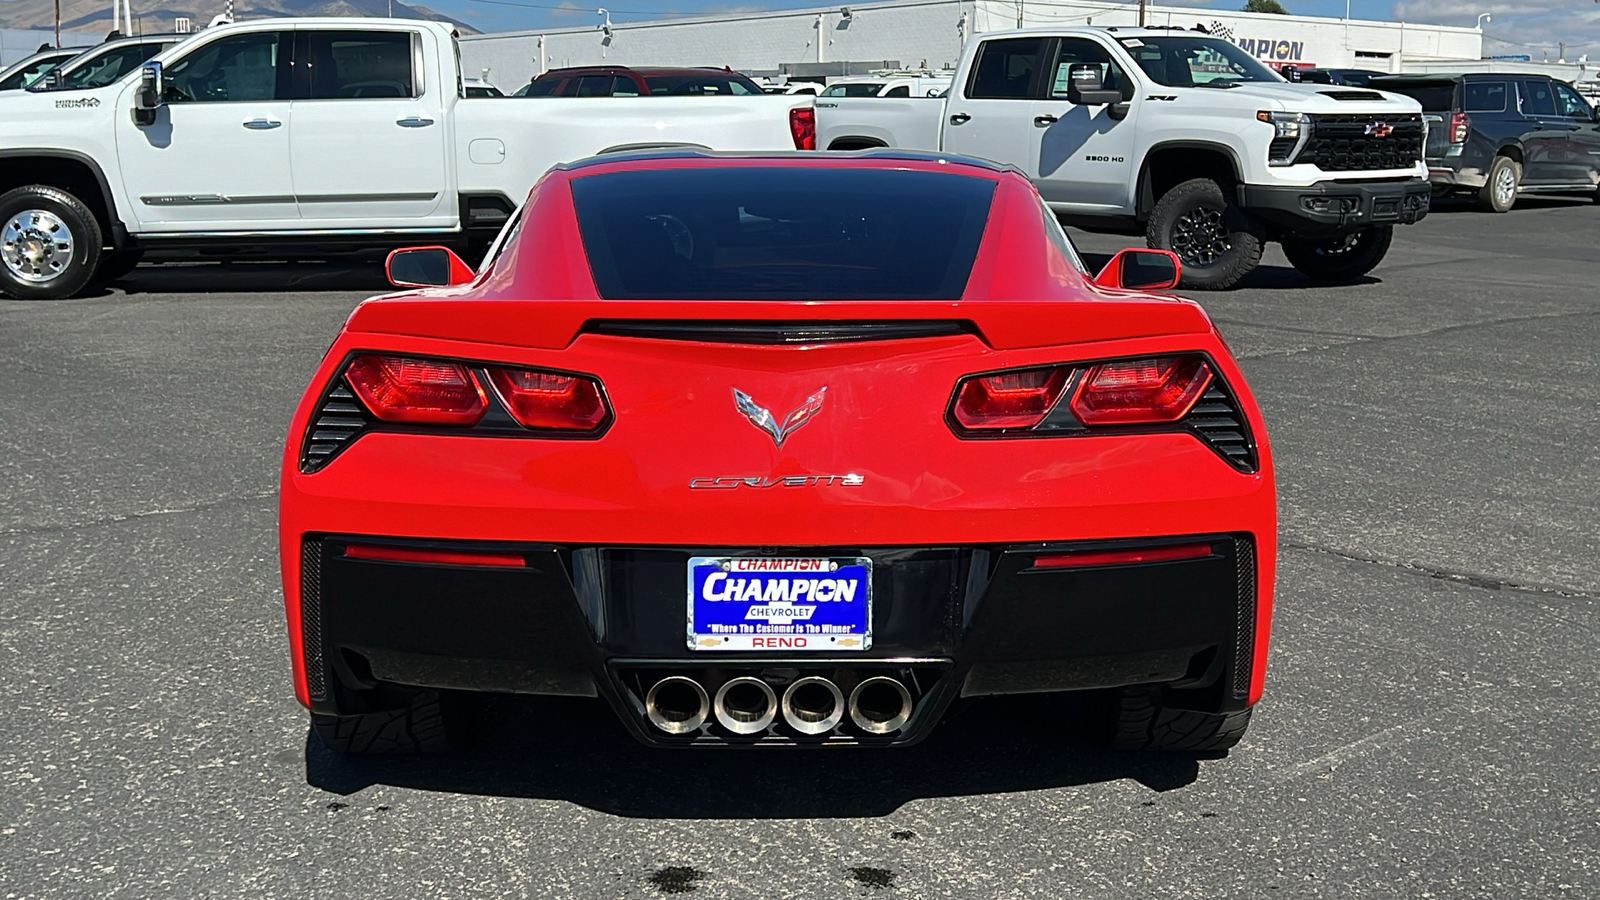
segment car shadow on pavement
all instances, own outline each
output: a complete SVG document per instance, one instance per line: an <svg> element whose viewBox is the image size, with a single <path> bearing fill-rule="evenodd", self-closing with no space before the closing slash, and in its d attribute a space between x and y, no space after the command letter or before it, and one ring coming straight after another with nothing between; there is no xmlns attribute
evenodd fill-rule
<svg viewBox="0 0 1600 900"><path fill-rule="evenodd" d="M356 291L379 292L393 289L386 278L381 259L365 261L315 262L187 262L141 265L129 274L98 290L100 297L120 291L130 296L155 293L168 294L204 293L268 293L288 291Z"/></svg>
<svg viewBox="0 0 1600 900"><path fill-rule="evenodd" d="M1220 759L1225 754L1132 754L1099 749L1065 726L1077 712L1065 699L1043 696L994 698L971 704L945 720L920 746L871 750L679 750L647 748L628 736L608 705L598 701L497 697L488 699L483 717L495 725L472 749L452 755L424 757L335 757L309 729L304 749L308 784L345 796L379 784L430 791L566 801L612 815L647 818L758 818L879 817L917 799L1031 791L1131 779L1156 792L1182 788L1197 781L1201 759Z"/></svg>

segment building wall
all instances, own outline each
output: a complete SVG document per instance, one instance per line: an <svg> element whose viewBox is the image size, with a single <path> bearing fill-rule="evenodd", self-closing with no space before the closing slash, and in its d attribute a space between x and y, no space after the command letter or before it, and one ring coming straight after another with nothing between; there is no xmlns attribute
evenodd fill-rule
<svg viewBox="0 0 1600 900"><path fill-rule="evenodd" d="M0 69L34 54L42 44L54 44L55 36L53 30L34 30L0 29ZM63 31L61 35L62 47L90 46L99 43L105 38L103 34Z"/></svg>
<svg viewBox="0 0 1600 900"><path fill-rule="evenodd" d="M839 5L796 11L754 13L628 23L613 22L608 36L601 29L601 16L586 12L575 18L588 24L539 31L462 37L463 71L470 77L482 77L509 92L545 69L581 65L723 65L746 71L777 71L782 64L824 61L896 61L907 67L953 68L969 35L1018 27L1018 5L1012 0L892 0L880 3L850 4L851 16L846 20ZM1188 28L1201 23L1275 65L1358 67L1399 72L1408 62L1426 59L1477 59L1481 56L1482 32L1469 28L1225 12L1203 8L1150 6L1146 23ZM1137 14L1131 3L1088 0L1020 0L1023 26L1136 24Z"/></svg>

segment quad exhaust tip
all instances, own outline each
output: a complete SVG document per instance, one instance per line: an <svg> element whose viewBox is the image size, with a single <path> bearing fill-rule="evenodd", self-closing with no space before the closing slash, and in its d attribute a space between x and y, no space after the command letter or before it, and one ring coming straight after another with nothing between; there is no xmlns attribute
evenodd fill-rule
<svg viewBox="0 0 1600 900"><path fill-rule="evenodd" d="M744 735L756 734L765 730L775 721L779 711L779 700L772 688L759 678L745 676L728 680L716 692L713 707L716 722L733 734Z"/></svg>
<svg viewBox="0 0 1600 900"><path fill-rule="evenodd" d="M793 730L806 735L823 734L833 730L843 720L846 710L845 698L839 687L829 679L813 676L796 680L786 689L782 697L781 708L783 719Z"/></svg>
<svg viewBox="0 0 1600 900"><path fill-rule="evenodd" d="M705 724L710 714L711 704L706 690L695 680L682 676L670 676L655 683L648 691L645 698L646 717L655 727L669 734L677 735L696 731Z"/></svg>
<svg viewBox="0 0 1600 900"><path fill-rule="evenodd" d="M899 730L907 724L913 711L912 699L909 691L899 680L885 676L876 676L862 681L852 691L849 698L849 715L856 727L871 734L888 734Z"/></svg>

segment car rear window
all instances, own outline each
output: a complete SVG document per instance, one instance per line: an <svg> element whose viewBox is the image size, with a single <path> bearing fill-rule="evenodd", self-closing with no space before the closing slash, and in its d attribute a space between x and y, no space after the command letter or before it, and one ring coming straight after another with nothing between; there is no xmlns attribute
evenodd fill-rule
<svg viewBox="0 0 1600 900"><path fill-rule="evenodd" d="M598 290L605 299L770 299L793 300L958 299L964 290L987 219L995 183L967 175L896 170L758 166L613 172L579 177L571 182L580 232Z"/></svg>
<svg viewBox="0 0 1600 900"><path fill-rule="evenodd" d="M1463 84L1463 110L1468 113L1477 112L1503 112L1507 110L1508 82L1476 82Z"/></svg>
<svg viewBox="0 0 1600 900"><path fill-rule="evenodd" d="M1417 100L1425 111L1434 112L1452 112L1455 107L1454 103L1456 83L1451 81L1428 81L1424 82L1408 81L1394 82L1387 79L1373 82L1369 85L1376 89L1405 95Z"/></svg>

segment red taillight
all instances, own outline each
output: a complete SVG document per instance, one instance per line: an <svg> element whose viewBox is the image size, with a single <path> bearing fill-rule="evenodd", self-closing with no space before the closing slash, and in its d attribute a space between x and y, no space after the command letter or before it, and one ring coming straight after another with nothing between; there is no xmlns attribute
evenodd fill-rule
<svg viewBox="0 0 1600 900"><path fill-rule="evenodd" d="M1074 552L1036 556L1034 560L1034 568L1067 568L1161 562L1201 558L1212 554L1211 544L1188 545L1107 551Z"/></svg>
<svg viewBox="0 0 1600 900"><path fill-rule="evenodd" d="M484 390L472 373L460 363L411 357L365 355L354 358L344 375L354 391L378 419L386 422L462 426L474 426L487 411L487 400Z"/></svg>
<svg viewBox="0 0 1600 900"><path fill-rule="evenodd" d="M513 417L523 426L532 429L584 432L594 431L604 423L608 415L608 409L598 383L590 377L536 370L490 367L488 371L491 382Z"/></svg>
<svg viewBox="0 0 1600 900"><path fill-rule="evenodd" d="M954 417L961 426L969 430L993 430L1034 427L1044 420L1061 395L1072 370L1069 366L1045 369L1036 369L969 377L960 383L953 411Z"/></svg>
<svg viewBox="0 0 1600 900"><path fill-rule="evenodd" d="M1470 118L1464 113L1454 113L1451 118L1451 143L1466 143L1470 133Z"/></svg>
<svg viewBox="0 0 1600 900"><path fill-rule="evenodd" d="M1203 393L1212 378L1211 370L1205 361L1197 357L1162 357L1119 361L1096 365L1083 377L1070 402L1070 410L1083 424L1089 426L1170 423L1183 418Z"/></svg>
<svg viewBox="0 0 1600 900"><path fill-rule="evenodd" d="M351 544L345 547L344 555L349 558L399 562L409 562L440 565L459 565L509 567L526 567L526 558L520 554L466 551L452 551L372 545Z"/></svg>
<svg viewBox="0 0 1600 900"><path fill-rule="evenodd" d="M816 125L814 109L807 107L790 109L789 116L789 122L795 149L800 150L816 150Z"/></svg>

